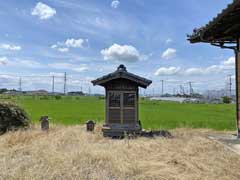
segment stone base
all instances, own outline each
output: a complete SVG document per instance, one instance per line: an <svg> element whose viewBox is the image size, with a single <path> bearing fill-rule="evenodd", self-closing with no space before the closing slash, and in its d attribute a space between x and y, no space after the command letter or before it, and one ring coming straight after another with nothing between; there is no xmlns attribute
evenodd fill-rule
<svg viewBox="0 0 240 180"><path fill-rule="evenodd" d="M237 128L237 137L239 140L240 136L240 128Z"/></svg>
<svg viewBox="0 0 240 180"><path fill-rule="evenodd" d="M141 130L141 128L138 124L136 125L132 124L130 125L122 125L113 124L109 125L104 125L102 129L103 135L105 137L114 137L112 138L116 137L117 139L117 137L121 138L128 134L140 134Z"/></svg>

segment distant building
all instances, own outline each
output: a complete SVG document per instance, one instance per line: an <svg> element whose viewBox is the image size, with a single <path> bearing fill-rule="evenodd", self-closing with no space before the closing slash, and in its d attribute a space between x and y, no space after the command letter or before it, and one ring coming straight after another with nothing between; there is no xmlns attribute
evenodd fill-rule
<svg viewBox="0 0 240 180"><path fill-rule="evenodd" d="M48 95L48 91L44 90L35 90L33 91L23 91L24 94L31 95Z"/></svg>
<svg viewBox="0 0 240 180"><path fill-rule="evenodd" d="M230 96L229 92L224 89L220 89L222 90L210 90L206 91L203 95L204 95L204 98L211 100L215 100L219 99L217 100L222 100L222 97L225 96ZM234 101L236 98L236 96L234 90L233 90L231 94L231 97Z"/></svg>
<svg viewBox="0 0 240 180"><path fill-rule="evenodd" d="M209 90L204 93L204 97L208 99L220 99L224 96L226 96L226 90L222 89L220 90Z"/></svg>
<svg viewBox="0 0 240 180"><path fill-rule="evenodd" d="M81 91L71 91L73 92L68 92L67 95L76 96L84 96L85 94Z"/></svg>

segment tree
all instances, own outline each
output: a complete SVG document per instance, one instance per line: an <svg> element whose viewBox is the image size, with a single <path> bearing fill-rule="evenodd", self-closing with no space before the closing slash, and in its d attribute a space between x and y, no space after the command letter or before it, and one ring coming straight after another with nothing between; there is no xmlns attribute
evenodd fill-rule
<svg viewBox="0 0 240 180"><path fill-rule="evenodd" d="M1 94L8 91L6 88L2 88L1 90L0 88L0 94Z"/></svg>

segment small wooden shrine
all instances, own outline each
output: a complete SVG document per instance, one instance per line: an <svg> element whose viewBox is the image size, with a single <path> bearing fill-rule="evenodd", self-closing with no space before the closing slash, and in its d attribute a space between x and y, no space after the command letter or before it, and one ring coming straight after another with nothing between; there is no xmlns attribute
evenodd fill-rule
<svg viewBox="0 0 240 180"><path fill-rule="evenodd" d="M138 108L138 102L139 92L138 94L139 87L146 88L152 83L152 81L128 72L127 71L125 65L120 65L115 72L109 74L92 81L93 85L99 85L104 87L106 91L106 119L105 124L103 127L103 132L104 136L121 136L125 133L137 133L141 131L141 124L139 119Z"/></svg>
<svg viewBox="0 0 240 180"><path fill-rule="evenodd" d="M240 15L240 0L233 0L233 2L226 7L228 8L225 9L214 18L207 24L199 28L194 29L192 34L188 36L188 40L192 43L197 43L201 42L210 44L221 48L232 49L235 53L236 60L235 61L235 68L236 100L236 124L237 128L238 138L240 138L240 71L240 62L239 64L240 58L240 21L239 23Z"/></svg>

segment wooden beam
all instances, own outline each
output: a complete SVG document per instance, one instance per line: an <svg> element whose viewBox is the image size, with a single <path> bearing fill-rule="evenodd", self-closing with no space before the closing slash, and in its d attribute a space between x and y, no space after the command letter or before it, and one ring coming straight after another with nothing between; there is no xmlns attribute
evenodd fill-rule
<svg viewBox="0 0 240 180"><path fill-rule="evenodd" d="M236 118L237 134L238 138L240 138L240 111L239 107L240 103L240 96L239 98L240 92L240 61L239 63L240 59L240 38L238 38L237 41L237 45L235 53L236 58L235 61L235 75L236 89L235 87L236 91Z"/></svg>

